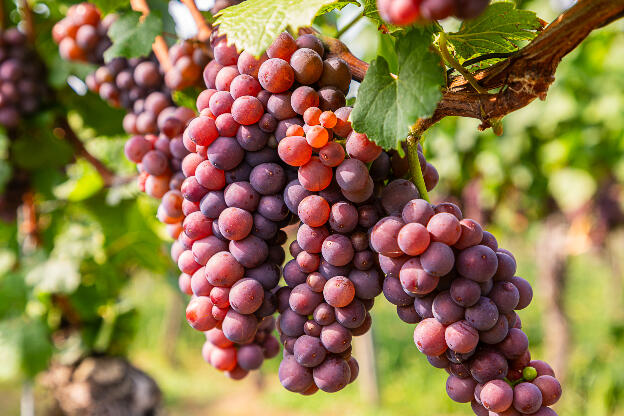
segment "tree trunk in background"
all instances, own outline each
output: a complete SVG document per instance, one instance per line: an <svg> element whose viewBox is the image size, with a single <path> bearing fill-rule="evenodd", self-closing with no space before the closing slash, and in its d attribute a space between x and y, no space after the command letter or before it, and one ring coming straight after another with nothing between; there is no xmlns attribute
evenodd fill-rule
<svg viewBox="0 0 624 416"><path fill-rule="evenodd" d="M624 274L624 260L622 256L622 249L624 246L624 230L620 229L608 234L605 242L607 258L610 264L611 272L611 278L610 289L611 295L606 297L608 304L608 314L614 322L620 322L624 317L624 312L622 309L622 294Z"/></svg>
<svg viewBox="0 0 624 416"><path fill-rule="evenodd" d="M22 388L20 408L20 416L35 416L35 402L34 397L33 384L31 380L27 380L22 383Z"/></svg>
<svg viewBox="0 0 624 416"><path fill-rule="evenodd" d="M176 366L179 362L176 352L176 346L183 319L185 306L181 294L175 291L171 291L166 313L164 330L161 336L162 338L161 342L164 354L170 364Z"/></svg>
<svg viewBox="0 0 624 416"><path fill-rule="evenodd" d="M375 353L372 330L362 336L353 338L353 347L356 352L359 368L358 382L360 389L360 393L362 400L372 405L378 405L380 400L379 388L378 383L377 374Z"/></svg>
<svg viewBox="0 0 624 416"><path fill-rule="evenodd" d="M161 392L154 380L145 373L133 366L124 359L107 357L91 357L83 359L79 364L68 366L54 363L44 377L44 383L51 391L57 403L57 409L50 414L61 414L71 416L146 416L157 414L161 399Z"/></svg>
<svg viewBox="0 0 624 416"><path fill-rule="evenodd" d="M539 292L543 299L544 309L543 322L546 358L554 369L559 380L563 382L567 373L567 368L571 339L569 324L564 308L564 294L568 267L567 234L569 226L563 217L556 215L551 215L544 223L538 240L536 257L538 272L538 280Z"/></svg>

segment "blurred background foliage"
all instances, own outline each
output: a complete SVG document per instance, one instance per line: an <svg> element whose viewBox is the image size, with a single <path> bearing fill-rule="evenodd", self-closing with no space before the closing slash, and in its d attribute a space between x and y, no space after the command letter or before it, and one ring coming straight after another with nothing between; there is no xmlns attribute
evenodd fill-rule
<svg viewBox="0 0 624 416"><path fill-rule="evenodd" d="M203 339L183 322L183 299L177 288L175 267L168 258L168 243L155 216L157 203L136 190L132 167L122 156L124 138L121 124L122 112L109 108L100 98L79 87L90 67L61 61L50 37L51 25L66 13L68 1L46 0L33 5L38 33L37 48L49 67L49 83L56 89L57 101L21 127L15 138L0 134L0 194L17 178L27 177L32 185L29 195L36 210L35 224L29 224L29 212L22 207L17 222L0 222L0 415L19 413L20 384L15 382L34 380L39 415L51 401L39 378L52 359L65 363L90 354L123 355L154 377L164 392L165 414L290 415L326 414L331 415L470 415L470 407L451 402L444 393L445 373L430 367L412 343L412 326L399 322L390 304L379 298L372 315L379 399L375 401L359 380L337 395L320 394L308 399L282 390L276 376L279 358L267 363L260 373L239 383L228 380L202 361L200 351ZM564 374L564 396L557 410L561 415L624 416L624 317L622 298L624 263L623 199L624 163L624 24L620 21L596 32L563 62L546 101L536 102L504 119L504 136L479 131L476 120L445 119L426 134L425 152L440 174L440 184L431 197L435 201L450 199L460 203L467 216L486 222L504 247L514 251L519 261L519 273L535 285L535 303L520 314L530 339L534 356L556 362L558 372ZM87 149L124 180L107 187L100 176L55 129L55 119L65 116ZM378 40L376 28L362 19L341 36L357 55L365 60L377 54ZM333 35L358 13L351 6L318 20L317 25ZM569 2L518 1L550 22ZM12 22L21 20L12 2L4 1ZM565 245L553 243L563 233Z"/></svg>

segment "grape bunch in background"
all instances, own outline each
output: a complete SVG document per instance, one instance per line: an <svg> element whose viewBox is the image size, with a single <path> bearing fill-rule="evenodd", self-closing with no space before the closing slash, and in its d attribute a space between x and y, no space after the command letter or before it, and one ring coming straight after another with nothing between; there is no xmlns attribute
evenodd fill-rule
<svg viewBox="0 0 624 416"><path fill-rule="evenodd" d="M47 76L45 66L34 49L28 43L26 36L16 28L10 28L0 32L0 125L9 128L13 128L17 126L21 118L36 112L50 95L50 91L45 80Z"/></svg>
<svg viewBox="0 0 624 416"><path fill-rule="evenodd" d="M477 17L486 9L491 0L377 0L377 7L381 17L387 22L395 25L404 26L411 25L420 21L426 21L441 20L452 16L462 19L469 19Z"/></svg>
<svg viewBox="0 0 624 416"><path fill-rule="evenodd" d="M203 43L190 40L185 40L177 43L170 48L168 57L172 67L166 72L164 80L167 87L171 90L180 90L194 86L202 87L202 71L210 59L208 47Z"/></svg>
<svg viewBox="0 0 624 416"><path fill-rule="evenodd" d="M99 95L113 107L121 107L131 110L135 114L141 114L140 108L136 109L136 102L143 100L151 93L157 91L169 96L164 84L164 79L157 61L154 56L147 58L115 58L108 63L99 67L96 71L88 75L85 80L89 90ZM124 121L124 128L129 132L153 133L153 130L140 128L136 130L127 128ZM153 121L148 124L154 125Z"/></svg>
<svg viewBox="0 0 624 416"><path fill-rule="evenodd" d="M528 340L516 311L526 308L530 304L533 294L530 284L516 275L516 260L510 252L499 247L495 237L473 220L463 218L461 210L452 203L443 203L433 206L423 199L409 199L405 193L404 199L373 227L370 238L372 248L379 254L379 264L386 276L383 287L385 297L396 306L400 319L415 325L414 342L433 367L445 369L449 374L446 387L449 398L461 403L470 403L476 415L522 415L535 414L543 416L556 414L549 407L557 402L561 395L561 388L551 368L544 362L531 360Z"/></svg>
<svg viewBox="0 0 624 416"><path fill-rule="evenodd" d="M52 30L52 35L54 40L59 46L59 52L62 58L71 61L82 61L97 64L103 63L103 55L105 50L112 44L107 34L108 30L117 17L112 14L101 20L101 15L96 6L90 3L81 3L73 5L68 9L66 17L55 24Z"/></svg>

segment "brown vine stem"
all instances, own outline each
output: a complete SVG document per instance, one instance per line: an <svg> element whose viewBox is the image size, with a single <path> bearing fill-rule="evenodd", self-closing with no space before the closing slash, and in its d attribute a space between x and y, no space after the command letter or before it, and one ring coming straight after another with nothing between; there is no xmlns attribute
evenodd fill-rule
<svg viewBox="0 0 624 416"><path fill-rule="evenodd" d="M200 41L204 42L209 40L212 33L212 28L208 25L201 12L198 8L194 0L181 0L182 3L187 7L191 14L193 19L196 24L198 28L198 33L197 37Z"/></svg>
<svg viewBox="0 0 624 416"><path fill-rule="evenodd" d="M152 45L152 49L160 65L166 73L172 68L172 64L169 60L169 56L167 43L162 35L157 35ZM130 0L131 6L133 10L141 12L144 18L146 16L150 13L150 10L146 0Z"/></svg>
<svg viewBox="0 0 624 416"><path fill-rule="evenodd" d="M28 0L19 0L19 8L25 23L26 28L25 29L27 38L31 44L34 44L36 35L34 22L32 10L29 5Z"/></svg>
<svg viewBox="0 0 624 416"><path fill-rule="evenodd" d="M30 190L22 195L22 204L20 207L20 213L19 232L22 237L22 241L21 248L23 253L28 254L32 253L41 243L37 219L36 207L33 192Z"/></svg>
<svg viewBox="0 0 624 416"><path fill-rule="evenodd" d="M5 8L4 1L0 1L0 28L4 30L7 26L7 18Z"/></svg>
<svg viewBox="0 0 624 416"><path fill-rule="evenodd" d="M68 120L64 116L57 118L55 133L58 136L66 140L74 148L77 155L83 158L95 168L102 178L104 183L107 187L125 182L125 179L117 177L113 171L112 171L98 159L89 152L69 124Z"/></svg>
<svg viewBox="0 0 624 416"><path fill-rule="evenodd" d="M478 119L482 121L481 130L491 127L490 119L498 119L529 104L537 98L544 99L550 86L554 81L555 72L562 59L573 50L594 30L604 26L624 16L624 0L581 0L553 21L529 44L510 57L488 68L475 72L474 77L485 90L500 89L497 94L484 95L476 93L464 76L455 76L431 118L418 120L417 127L418 131L424 131L442 119L449 116L458 116ZM345 45L339 40L321 36L332 55L342 57L350 66L355 80L362 81L369 65L353 56Z"/></svg>

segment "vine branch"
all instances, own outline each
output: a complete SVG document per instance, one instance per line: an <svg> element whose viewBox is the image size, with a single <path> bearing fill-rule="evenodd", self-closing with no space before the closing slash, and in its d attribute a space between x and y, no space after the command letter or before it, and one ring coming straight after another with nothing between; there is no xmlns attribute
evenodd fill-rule
<svg viewBox="0 0 624 416"><path fill-rule="evenodd" d="M195 0L180 0L187 8L190 12L193 19L198 29L198 33L197 37L200 41L204 42L209 40L212 33L212 29L207 23L203 15L196 5Z"/></svg>
<svg viewBox="0 0 624 416"><path fill-rule="evenodd" d="M68 120L64 117L59 117L56 122L57 128L55 129L55 133L65 139L75 150L76 154L83 158L96 169L107 187L124 182L124 180L120 178L103 163L89 152L69 124Z"/></svg>
<svg viewBox="0 0 624 416"><path fill-rule="evenodd" d="M31 44L34 44L36 35L34 22L33 15L32 11L28 2L28 0L19 0L19 8L25 23L25 29L28 40Z"/></svg>
<svg viewBox="0 0 624 416"><path fill-rule="evenodd" d="M550 86L554 81L555 72L562 59L573 50L594 30L604 26L624 16L624 0L580 0L551 23L529 44L508 58L488 68L476 72L473 76L485 90L501 89L496 94L484 95L475 92L467 79L460 75L453 79L432 117L419 120L416 127L418 131L424 131L442 119L449 116L458 116L478 119L482 121L481 130L491 127L490 119L497 119L525 107L537 98L544 100ZM362 81L369 65L353 56L345 45L339 40L321 36L331 55L338 56L345 60L350 67L355 80Z"/></svg>

